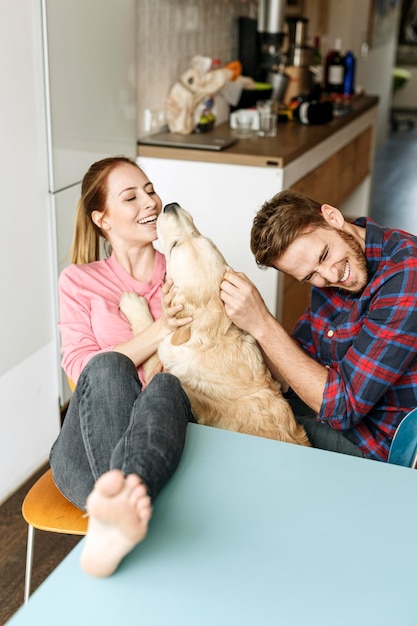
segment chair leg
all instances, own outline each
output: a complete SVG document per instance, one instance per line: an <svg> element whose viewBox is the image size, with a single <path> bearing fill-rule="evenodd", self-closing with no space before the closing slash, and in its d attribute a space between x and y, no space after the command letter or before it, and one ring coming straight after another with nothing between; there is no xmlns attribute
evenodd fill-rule
<svg viewBox="0 0 417 626"><path fill-rule="evenodd" d="M30 594L32 573L33 559L34 548L35 532L35 528L30 524L28 524L27 550L26 559L25 583L24 592L24 603L27 604Z"/></svg>

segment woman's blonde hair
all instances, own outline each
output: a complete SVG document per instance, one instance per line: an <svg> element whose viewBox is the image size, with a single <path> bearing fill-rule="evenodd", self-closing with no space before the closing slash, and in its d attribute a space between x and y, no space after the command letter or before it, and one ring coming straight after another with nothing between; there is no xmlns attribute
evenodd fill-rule
<svg viewBox="0 0 417 626"><path fill-rule="evenodd" d="M83 178L80 198L77 206L74 236L71 251L71 263L78 264L89 263L100 259L100 239L105 237L102 231L93 221L92 214L96 211L103 214L106 210L107 192L107 180L110 173L119 165L128 163L138 167L134 160L123 156L104 158L93 164Z"/></svg>

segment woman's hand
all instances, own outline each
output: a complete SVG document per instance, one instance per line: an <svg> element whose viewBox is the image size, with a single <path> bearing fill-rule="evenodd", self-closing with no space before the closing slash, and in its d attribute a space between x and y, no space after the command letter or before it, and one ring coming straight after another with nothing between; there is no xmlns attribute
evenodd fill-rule
<svg viewBox="0 0 417 626"><path fill-rule="evenodd" d="M193 321L193 317L181 317L181 313L185 307L181 304L175 305L173 303L177 289L173 284L172 279L167 279L161 290L162 300L162 316L142 331L127 341L117 345L113 349L129 357L137 366L143 363L156 352L162 339L167 336ZM162 370L156 369L152 376Z"/></svg>
<svg viewBox="0 0 417 626"><path fill-rule="evenodd" d="M157 363L150 373L147 377L146 384L148 385L156 374L161 373L164 371L165 371L161 362L159 360Z"/></svg>
<svg viewBox="0 0 417 626"><path fill-rule="evenodd" d="M162 312L163 323L170 332L174 332L180 327L189 324L193 321L193 317L183 317L179 315L184 308L183 304L178 304L174 305L173 301L178 289L170 278L167 279L162 289L162 302L163 314Z"/></svg>

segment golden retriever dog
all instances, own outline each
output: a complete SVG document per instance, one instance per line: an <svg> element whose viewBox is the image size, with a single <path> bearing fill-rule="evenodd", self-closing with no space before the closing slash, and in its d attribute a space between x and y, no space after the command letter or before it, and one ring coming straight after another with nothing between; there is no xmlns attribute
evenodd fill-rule
<svg viewBox="0 0 417 626"><path fill-rule="evenodd" d="M220 295L220 285L228 264L212 241L202 235L197 229L190 215L175 202L166 206L158 218L157 226L158 236L166 257L167 275L174 281L177 291L173 302L183 304L182 316L192 316L192 323L179 329L161 341L158 351L159 358L165 369L178 377L191 402L193 414L199 423L216 427L274 439L306 446L310 445L304 429L297 423L289 405L281 393L280 386L272 377L264 362L261 352L254 338L237 327L227 316ZM146 301L135 294L127 293L122 296L120 307L132 326L135 335L152 322ZM151 370L154 365L150 364L145 370Z"/></svg>

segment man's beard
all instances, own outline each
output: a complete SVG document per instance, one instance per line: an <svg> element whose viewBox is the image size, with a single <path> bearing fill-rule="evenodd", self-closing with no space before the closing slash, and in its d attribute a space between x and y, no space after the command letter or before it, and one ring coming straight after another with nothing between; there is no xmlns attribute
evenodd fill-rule
<svg viewBox="0 0 417 626"><path fill-rule="evenodd" d="M347 243L357 264L357 271L361 280L355 282L358 283L347 288L338 285L338 287L343 290L354 293L358 293L364 289L368 281L368 269L365 255L359 242L350 234L344 231L339 231L338 233L341 239Z"/></svg>

